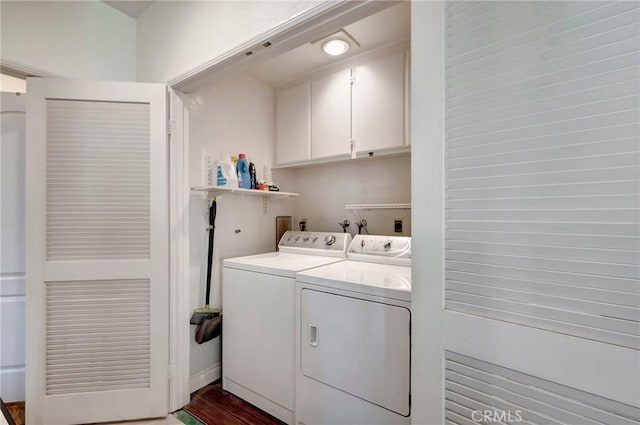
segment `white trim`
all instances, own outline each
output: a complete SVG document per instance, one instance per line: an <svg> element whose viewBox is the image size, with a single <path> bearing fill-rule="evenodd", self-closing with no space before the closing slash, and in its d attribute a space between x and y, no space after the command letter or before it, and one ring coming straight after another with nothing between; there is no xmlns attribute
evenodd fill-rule
<svg viewBox="0 0 640 425"><path fill-rule="evenodd" d="M169 118L173 126L169 139L169 194L170 198L169 215L170 264L169 269L169 351L170 371L169 394L169 411L176 411L188 403L190 399L190 350L185 347L190 347L190 319L189 236L189 138L188 111L177 93L169 88Z"/></svg>
<svg viewBox="0 0 640 425"><path fill-rule="evenodd" d="M62 78L61 76L39 69L30 66L8 61L5 59L0 59L0 70L3 74L18 78L25 79L29 77Z"/></svg>
<svg viewBox="0 0 640 425"><path fill-rule="evenodd" d="M222 374L222 363L218 361L218 363L208 368L201 371L194 375L190 379L190 392L192 393L202 388L210 383L215 381L221 378Z"/></svg>
<svg viewBox="0 0 640 425"><path fill-rule="evenodd" d="M9 296L14 296L18 295L23 296L25 295L25 273L0 273L0 297Z"/></svg>
<svg viewBox="0 0 640 425"><path fill-rule="evenodd" d="M637 380L640 375L640 363L637 350L620 346L554 332L447 310L443 314L443 337L445 349L550 381L632 406L640 407L640 387ZM602 367L603 362L612 365L628 365L631 367ZM531 353L535 353L536 361L531 361ZM558 361L558 359L575 359L575 361ZM464 335L460 334L459 329L465 329ZM492 332L487 336L488 328Z"/></svg>
<svg viewBox="0 0 640 425"><path fill-rule="evenodd" d="M303 43L313 41L323 37L328 33L339 30L344 26L398 3L394 1L365 1L361 2L343 1L325 1L288 19L278 25L199 66L171 80L167 84L173 88L186 92L190 92L209 82L222 71L227 72L239 66L244 66L256 60L262 60L276 56L298 46ZM268 42L268 47L263 46Z"/></svg>
<svg viewBox="0 0 640 425"><path fill-rule="evenodd" d="M412 407L412 422L418 424L444 424L443 328L444 248L444 43L444 2L411 2L412 33L411 94L411 144L412 182L428 182L428 184L412 184L412 245L413 257L425 260L412 262L412 398L415 402Z"/></svg>

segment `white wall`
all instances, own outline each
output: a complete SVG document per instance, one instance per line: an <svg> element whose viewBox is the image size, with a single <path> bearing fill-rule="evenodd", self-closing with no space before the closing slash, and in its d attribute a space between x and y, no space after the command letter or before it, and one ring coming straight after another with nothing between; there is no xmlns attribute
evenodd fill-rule
<svg viewBox="0 0 640 425"><path fill-rule="evenodd" d="M85 1L1 1L0 6L1 16L0 49L2 60L66 78L104 80L135 81L136 73L136 20L96 0Z"/></svg>
<svg viewBox="0 0 640 425"><path fill-rule="evenodd" d="M363 159L328 165L297 169L293 174L294 190L302 195L296 199L296 213L293 219L293 226L296 231L300 218L307 218L307 231L342 231L338 223L347 218L352 224L347 230L353 234L357 234L358 230L356 222L366 218L369 234L379 234L403 236L411 234L411 210L361 210L357 211L344 209L346 204L397 203L411 203L411 165L409 156L390 158ZM403 219L403 233L394 233L394 219Z"/></svg>
<svg viewBox="0 0 640 425"><path fill-rule="evenodd" d="M203 184L201 177L202 151L206 150L216 161L225 151L232 154L247 153L256 163L271 164L273 153L273 92L269 86L247 74L239 73L232 77L206 87L192 94L202 99L202 106L191 111L190 128L190 177L192 186ZM214 256L214 265L211 305L220 306L221 295L220 286L222 270L222 259L239 256L275 250L275 216L280 215L294 215L292 200L269 201L267 214L263 214L262 197L242 197L226 195L218 198ZM206 272L208 208L203 195L193 194L190 201L191 304L194 309L203 305ZM191 373L193 377L219 363L220 359L220 340L203 344L191 343ZM274 177L284 191L291 190L292 186L285 181L285 173L275 172Z"/></svg>
<svg viewBox="0 0 640 425"><path fill-rule="evenodd" d="M151 82L167 82L209 61L256 36L269 30L286 20L320 2L318 1L157 1L146 10L137 20L138 81Z"/></svg>

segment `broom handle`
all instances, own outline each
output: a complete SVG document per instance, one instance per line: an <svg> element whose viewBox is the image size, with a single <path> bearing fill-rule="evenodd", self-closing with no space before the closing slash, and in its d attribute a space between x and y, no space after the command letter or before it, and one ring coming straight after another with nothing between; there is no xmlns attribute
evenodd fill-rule
<svg viewBox="0 0 640 425"><path fill-rule="evenodd" d="M212 267L213 250L214 238L215 222L217 205L215 198L211 204L209 212L209 232L208 255L207 275L206 288L205 306L209 307L210 297Z"/></svg>

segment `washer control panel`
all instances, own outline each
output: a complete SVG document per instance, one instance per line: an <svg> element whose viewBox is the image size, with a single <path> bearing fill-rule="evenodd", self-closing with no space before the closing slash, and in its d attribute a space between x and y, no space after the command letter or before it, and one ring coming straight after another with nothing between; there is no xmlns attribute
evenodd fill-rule
<svg viewBox="0 0 640 425"><path fill-rule="evenodd" d="M411 259L411 238L407 237L372 235L356 235L349 247L348 252L349 255L354 254L361 256L404 258Z"/></svg>
<svg viewBox="0 0 640 425"><path fill-rule="evenodd" d="M287 231L282 237L278 246L280 250L294 249L297 251L304 249L316 250L324 252L328 251L345 252L352 239L351 234L347 233L318 232L296 231Z"/></svg>

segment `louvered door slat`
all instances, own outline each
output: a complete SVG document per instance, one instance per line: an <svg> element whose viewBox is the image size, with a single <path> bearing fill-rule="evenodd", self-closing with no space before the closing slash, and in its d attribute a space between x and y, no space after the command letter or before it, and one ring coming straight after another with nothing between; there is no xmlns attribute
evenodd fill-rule
<svg viewBox="0 0 640 425"><path fill-rule="evenodd" d="M150 182L149 145L149 105L141 103L88 102L57 100L47 100L47 230L46 253L48 260L101 259L149 259L149 186ZM74 218L85 220L61 223L58 217L70 213ZM111 191L109 198L101 198L95 194L107 190ZM104 137L104 142L95 145L94 137ZM129 189L125 194L119 191L124 188Z"/></svg>
<svg viewBox="0 0 640 425"><path fill-rule="evenodd" d="M517 423L596 424L637 425L640 421L640 412L637 408L587 393L456 353L448 351L445 354L445 398L454 402L445 405L445 416L450 410L452 420L462 419L461 423L473 419L473 411L488 409L499 413L508 412L515 416L517 411L522 420ZM466 406L468 409L460 409L456 404Z"/></svg>
<svg viewBox="0 0 640 425"><path fill-rule="evenodd" d="M446 171L445 216L445 308L452 310L520 324L640 349L640 124L640 6L635 2L570 2L480 3L448 3L445 22L445 93L445 167Z"/></svg>
<svg viewBox="0 0 640 425"><path fill-rule="evenodd" d="M150 355L149 320L149 280L130 280L126 281L93 281L49 282L46 287L46 321L47 327L46 350L46 394L60 394L114 389L129 385L132 389L148 387L150 382L150 367L148 359ZM129 355L129 361L136 363L134 368L119 363L116 357L104 358L105 353ZM84 363L78 363L76 356L82 356Z"/></svg>

